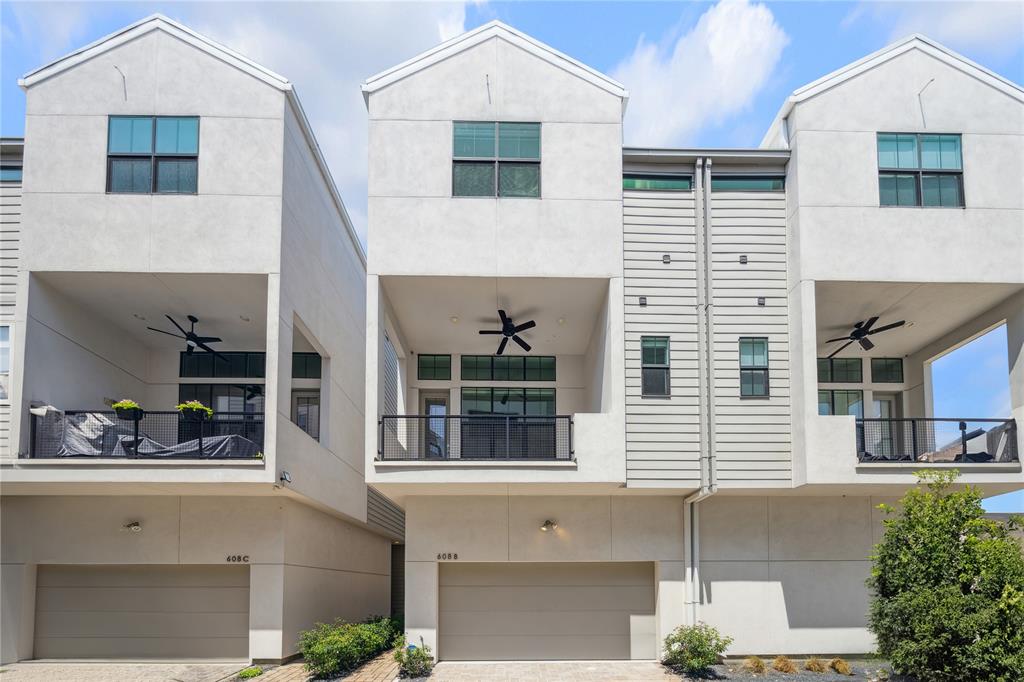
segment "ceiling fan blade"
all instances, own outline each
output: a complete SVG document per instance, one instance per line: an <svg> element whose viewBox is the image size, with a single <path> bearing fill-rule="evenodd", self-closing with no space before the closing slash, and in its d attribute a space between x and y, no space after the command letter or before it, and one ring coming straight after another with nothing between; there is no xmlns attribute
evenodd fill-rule
<svg viewBox="0 0 1024 682"><path fill-rule="evenodd" d="M498 311L500 319L503 325L505 325L508 321L509 317L508 319L506 312L503 310L499 309Z"/></svg>
<svg viewBox="0 0 1024 682"><path fill-rule="evenodd" d="M846 337L841 337L827 340L825 343L830 343L849 340L851 338L848 336L844 336Z"/></svg>
<svg viewBox="0 0 1024 682"><path fill-rule="evenodd" d="M517 326L514 328L514 332L517 333L536 327L536 324L534 320L532 320Z"/></svg>
<svg viewBox="0 0 1024 682"><path fill-rule="evenodd" d="M503 334L503 331L499 330L479 330L478 334L485 335L498 335Z"/></svg>
<svg viewBox="0 0 1024 682"><path fill-rule="evenodd" d="M517 335L513 335L512 340L514 341L526 351L528 352L531 350L531 346L523 340Z"/></svg>
<svg viewBox="0 0 1024 682"><path fill-rule="evenodd" d="M851 341L849 341L845 344L829 355L828 358L832 358L833 357L853 343L852 339Z"/></svg>
<svg viewBox="0 0 1024 682"><path fill-rule="evenodd" d="M226 362L228 361L226 357L217 351L213 349L204 343L200 342L197 342L197 346L202 350L208 353L212 354L217 358Z"/></svg>
<svg viewBox="0 0 1024 682"><path fill-rule="evenodd" d="M187 333L180 324L179 324L169 315L164 315L183 335L187 336Z"/></svg>
<svg viewBox="0 0 1024 682"><path fill-rule="evenodd" d="M876 334L885 331L903 326L906 322L902 320L897 322L882 326L869 332L870 335Z"/></svg>
<svg viewBox="0 0 1024 682"><path fill-rule="evenodd" d="M864 323L862 327L861 326L862 331L867 331L871 329L871 328L880 317L875 316L870 318Z"/></svg>
<svg viewBox="0 0 1024 682"><path fill-rule="evenodd" d="M147 327L147 329L157 332L161 333L180 339L185 337L169 332L151 327Z"/></svg>
<svg viewBox="0 0 1024 682"><path fill-rule="evenodd" d="M497 350L496 355L502 355L507 345L508 341L508 337L503 337L499 345Z"/></svg>
<svg viewBox="0 0 1024 682"><path fill-rule="evenodd" d="M857 340L861 346L865 351L870 351L873 347L874 349L874 345L867 337Z"/></svg>
<svg viewBox="0 0 1024 682"><path fill-rule="evenodd" d="M197 343L205 343L222 342L222 339L218 337L207 337L195 336L194 339Z"/></svg>

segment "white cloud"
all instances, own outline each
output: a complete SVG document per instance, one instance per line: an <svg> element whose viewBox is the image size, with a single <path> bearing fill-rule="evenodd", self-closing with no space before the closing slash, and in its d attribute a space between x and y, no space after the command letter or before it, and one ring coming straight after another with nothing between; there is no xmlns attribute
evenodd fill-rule
<svg viewBox="0 0 1024 682"><path fill-rule="evenodd" d="M995 56L1008 56L1019 50L1024 42L1024 4L1016 0L996 1L973 0L969 2L920 1L914 2L872 2L859 4L843 22L844 27L867 20L889 27L889 43L913 33L921 33L960 51L968 51Z"/></svg>
<svg viewBox="0 0 1024 682"><path fill-rule="evenodd" d="M692 30L661 47L641 37L633 53L615 68L612 75L626 86L631 95L625 121L626 143L653 146L683 145L690 141L698 131L746 109L771 76L789 39L768 8L762 4L751 4L745 0L721 0L702 15Z"/></svg>

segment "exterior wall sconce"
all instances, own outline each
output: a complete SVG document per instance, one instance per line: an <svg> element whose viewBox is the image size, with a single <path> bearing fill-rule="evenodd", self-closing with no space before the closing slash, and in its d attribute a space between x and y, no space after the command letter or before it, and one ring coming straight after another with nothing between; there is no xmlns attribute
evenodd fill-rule
<svg viewBox="0 0 1024 682"><path fill-rule="evenodd" d="M142 524L138 521L132 521L125 524L121 527L120 531L129 531L135 533L142 532Z"/></svg>
<svg viewBox="0 0 1024 682"><path fill-rule="evenodd" d="M746 255L740 255L739 258L739 263L744 265L748 263L748 256Z"/></svg>
<svg viewBox="0 0 1024 682"><path fill-rule="evenodd" d="M662 257L662 262L665 264L670 264L671 262L671 258L670 254L664 254Z"/></svg>
<svg viewBox="0 0 1024 682"><path fill-rule="evenodd" d="M541 525L540 530L544 532L548 532L557 529L558 526L556 521L548 519Z"/></svg>
<svg viewBox="0 0 1024 682"><path fill-rule="evenodd" d="M760 306L764 306L766 305L766 301L765 297L758 297L757 300L757 305Z"/></svg>
<svg viewBox="0 0 1024 682"><path fill-rule="evenodd" d="M639 299L639 306L642 307L646 307L647 303L647 297L645 296L640 296Z"/></svg>

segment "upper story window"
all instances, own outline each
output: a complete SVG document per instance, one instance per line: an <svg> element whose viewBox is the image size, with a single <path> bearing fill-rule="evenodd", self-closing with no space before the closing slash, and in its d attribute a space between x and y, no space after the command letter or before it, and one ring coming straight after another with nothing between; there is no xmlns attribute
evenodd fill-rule
<svg viewBox="0 0 1024 682"><path fill-rule="evenodd" d="M880 206L964 207L961 136L954 134L914 134L878 133L877 138L877 150L879 174Z"/></svg>
<svg viewBox="0 0 1024 682"><path fill-rule="evenodd" d="M506 356L462 355L461 360L461 380L482 381L556 381L556 361L554 356Z"/></svg>
<svg viewBox="0 0 1024 682"><path fill-rule="evenodd" d="M21 166L5 165L0 167L0 182L5 182L20 183L22 180L23 171Z"/></svg>
<svg viewBox="0 0 1024 682"><path fill-rule="evenodd" d="M624 173L623 178L623 190L657 191L692 191L692 177L688 175L633 173L632 173Z"/></svg>
<svg viewBox="0 0 1024 682"><path fill-rule="evenodd" d="M861 383L863 379L863 370L861 358L818 358L818 383Z"/></svg>
<svg viewBox="0 0 1024 682"><path fill-rule="evenodd" d="M321 379L322 373L322 359L318 352L294 352L292 355L292 377L306 379Z"/></svg>
<svg viewBox="0 0 1024 682"><path fill-rule="evenodd" d="M180 353L179 376L183 378L265 378L265 352L237 352L223 351L218 353L219 357L207 352Z"/></svg>
<svg viewBox="0 0 1024 682"><path fill-rule="evenodd" d="M108 150L107 191L111 193L144 193L193 194L197 193L197 174L199 117L141 116L110 116L108 123Z"/></svg>
<svg viewBox="0 0 1024 682"><path fill-rule="evenodd" d="M711 191L729 191L782 192L785 188L785 177L780 175L713 175L711 182Z"/></svg>
<svg viewBox="0 0 1024 682"><path fill-rule="evenodd" d="M670 370L669 337L663 337L643 336L641 340L641 395L646 397L670 396Z"/></svg>
<svg viewBox="0 0 1024 682"><path fill-rule="evenodd" d="M818 390L818 414L823 416L836 415L845 415L863 418L863 392L859 390Z"/></svg>
<svg viewBox="0 0 1024 682"><path fill-rule="evenodd" d="M453 197L540 197L540 124L513 122L453 122Z"/></svg>
<svg viewBox="0 0 1024 682"><path fill-rule="evenodd" d="M903 383L904 379L902 358L871 358L871 374L872 382L877 383Z"/></svg>
<svg viewBox="0 0 1024 682"><path fill-rule="evenodd" d="M739 341L740 359L740 397L769 397L768 339L761 337L741 337Z"/></svg>
<svg viewBox="0 0 1024 682"><path fill-rule="evenodd" d="M441 355L419 354L418 359L417 379L422 380L451 380L451 355Z"/></svg>

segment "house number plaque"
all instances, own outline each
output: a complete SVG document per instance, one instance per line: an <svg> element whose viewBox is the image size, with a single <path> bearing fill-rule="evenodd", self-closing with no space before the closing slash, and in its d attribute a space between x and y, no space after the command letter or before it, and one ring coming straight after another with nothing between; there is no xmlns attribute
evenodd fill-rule
<svg viewBox="0 0 1024 682"><path fill-rule="evenodd" d="M458 553L446 553L442 552L437 554L437 561L450 560L458 560Z"/></svg>
<svg viewBox="0 0 1024 682"><path fill-rule="evenodd" d="M233 563L249 563L250 558L249 555L228 555L226 558L226 562Z"/></svg>

